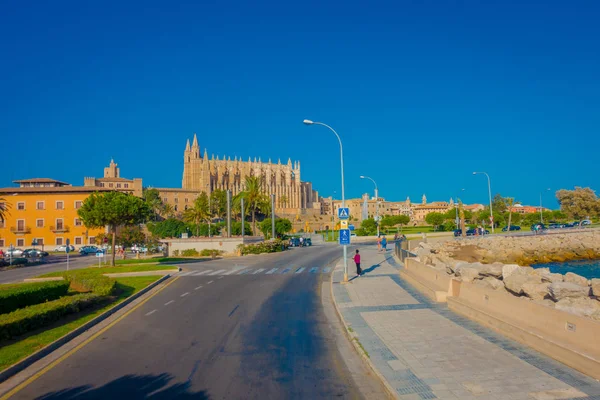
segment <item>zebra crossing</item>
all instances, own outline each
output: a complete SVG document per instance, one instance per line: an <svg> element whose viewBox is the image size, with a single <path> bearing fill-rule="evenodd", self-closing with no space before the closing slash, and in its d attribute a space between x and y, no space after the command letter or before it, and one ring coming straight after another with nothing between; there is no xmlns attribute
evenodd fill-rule
<svg viewBox="0 0 600 400"><path fill-rule="evenodd" d="M268 269L270 268L255 268L237 267L234 269L222 269L214 270L208 269L200 271L187 271L178 273L177 276L185 277L204 276L218 276L251 275L285 275L310 274L315 275L322 274L326 274L331 271L331 267L279 267Z"/></svg>

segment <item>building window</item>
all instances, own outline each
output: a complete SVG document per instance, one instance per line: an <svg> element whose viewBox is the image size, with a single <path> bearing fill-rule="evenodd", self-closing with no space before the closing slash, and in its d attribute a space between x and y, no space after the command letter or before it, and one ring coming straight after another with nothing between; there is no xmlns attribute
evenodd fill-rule
<svg viewBox="0 0 600 400"><path fill-rule="evenodd" d="M78 209L82 207L82 203L84 202L80 201L75 201L74 205L75 209Z"/></svg>
<svg viewBox="0 0 600 400"><path fill-rule="evenodd" d="M64 202L62 201L56 201L56 210L64 210Z"/></svg>
<svg viewBox="0 0 600 400"><path fill-rule="evenodd" d="M37 245L42 246L44 245L44 239L42 238L38 238L36 239L37 241Z"/></svg>
<svg viewBox="0 0 600 400"><path fill-rule="evenodd" d="M25 210L25 202L17 202L17 210Z"/></svg>
<svg viewBox="0 0 600 400"><path fill-rule="evenodd" d="M164 203L168 203L168 198L166 197L164 197L163 200Z"/></svg>
<svg viewBox="0 0 600 400"><path fill-rule="evenodd" d="M21 219L19 220L17 220L17 230L20 232L24 231L25 227L25 220Z"/></svg>
<svg viewBox="0 0 600 400"><path fill-rule="evenodd" d="M119 183L117 183L116 186L117 188L121 188L121 184Z"/></svg>
<svg viewBox="0 0 600 400"><path fill-rule="evenodd" d="M62 245L63 245L63 238L61 237L57 237L55 240L55 245L59 246Z"/></svg>
<svg viewBox="0 0 600 400"><path fill-rule="evenodd" d="M178 199L177 196L174 200L175 203L178 203Z"/></svg>
<svg viewBox="0 0 600 400"><path fill-rule="evenodd" d="M184 210L187 210L188 208L188 207L186 204L184 207Z"/></svg>
<svg viewBox="0 0 600 400"><path fill-rule="evenodd" d="M178 211L178 207L176 204L174 207L174 211Z"/></svg>
<svg viewBox="0 0 600 400"><path fill-rule="evenodd" d="M19 247L23 247L24 245L24 239L20 238L16 240L16 246Z"/></svg>
<svg viewBox="0 0 600 400"><path fill-rule="evenodd" d="M38 201L36 204L36 209L39 210L44 210L45 206L45 202L43 201Z"/></svg>
<svg viewBox="0 0 600 400"><path fill-rule="evenodd" d="M112 188L113 187L113 183L109 183L109 187Z"/></svg>
<svg viewBox="0 0 600 400"><path fill-rule="evenodd" d="M44 226L44 219L37 219L36 222L36 227L39 228L43 228Z"/></svg>
<svg viewBox="0 0 600 400"><path fill-rule="evenodd" d="M83 238L81 237L75 237L74 240L74 244L77 245L82 245L83 243Z"/></svg>
<svg viewBox="0 0 600 400"><path fill-rule="evenodd" d="M6 221L2 220L0 222L0 228L5 228L5 222Z"/></svg>
<svg viewBox="0 0 600 400"><path fill-rule="evenodd" d="M88 244L93 245L95 244L95 237L92 236L88 238Z"/></svg>
<svg viewBox="0 0 600 400"><path fill-rule="evenodd" d="M75 218L74 223L74 225L80 227L78 226L82 226L82 222L81 219L77 218Z"/></svg>
<svg viewBox="0 0 600 400"><path fill-rule="evenodd" d="M61 230L63 229L64 225L63 219L56 219L56 230Z"/></svg>
<svg viewBox="0 0 600 400"><path fill-rule="evenodd" d="M101 184L100 182L100 186L103 187L106 185L102 182Z"/></svg>
<svg viewBox="0 0 600 400"><path fill-rule="evenodd" d="M4 239L0 239L0 247L4 247L5 245Z"/></svg>
<svg viewBox="0 0 600 400"><path fill-rule="evenodd" d="M185 203L188 203L188 199L187 196L184 200Z"/></svg>
<svg viewBox="0 0 600 400"><path fill-rule="evenodd" d="M129 188L129 184L128 183L124 183L124 188Z"/></svg>

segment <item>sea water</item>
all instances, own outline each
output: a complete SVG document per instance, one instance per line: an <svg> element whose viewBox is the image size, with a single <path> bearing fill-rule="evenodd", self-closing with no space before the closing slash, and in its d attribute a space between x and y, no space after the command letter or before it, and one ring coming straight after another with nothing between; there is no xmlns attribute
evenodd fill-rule
<svg viewBox="0 0 600 400"><path fill-rule="evenodd" d="M579 261L555 262L531 265L534 268L549 268L552 273L566 274L568 272L572 272L588 279L596 278L600 278L600 260L581 260Z"/></svg>

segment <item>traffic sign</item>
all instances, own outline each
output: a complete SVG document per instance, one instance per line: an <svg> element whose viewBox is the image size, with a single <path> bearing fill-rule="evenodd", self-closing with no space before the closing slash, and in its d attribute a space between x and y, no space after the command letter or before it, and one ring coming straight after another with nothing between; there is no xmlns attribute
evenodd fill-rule
<svg viewBox="0 0 600 400"><path fill-rule="evenodd" d="M341 219L348 219L350 215L349 210L349 208L345 207L338 209L338 218Z"/></svg>
<svg viewBox="0 0 600 400"><path fill-rule="evenodd" d="M348 229L348 220L341 220L340 223L340 228L343 229Z"/></svg>
<svg viewBox="0 0 600 400"><path fill-rule="evenodd" d="M356 230L355 229L355 226L352 224L351 224L347 227L352 231Z"/></svg>
<svg viewBox="0 0 600 400"><path fill-rule="evenodd" d="M104 257L104 252L100 251L98 251L95 253L96 257L100 257L100 258Z"/></svg>
<svg viewBox="0 0 600 400"><path fill-rule="evenodd" d="M339 241L340 245L350 245L350 230L348 229L340 229L339 234Z"/></svg>
<svg viewBox="0 0 600 400"><path fill-rule="evenodd" d="M67 238L66 241L66 246L65 250L67 254L70 252L70 239Z"/></svg>

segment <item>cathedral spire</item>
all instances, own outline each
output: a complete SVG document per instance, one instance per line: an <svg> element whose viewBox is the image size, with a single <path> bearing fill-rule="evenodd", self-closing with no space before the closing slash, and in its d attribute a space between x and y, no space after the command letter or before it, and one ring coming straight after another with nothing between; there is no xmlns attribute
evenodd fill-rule
<svg viewBox="0 0 600 400"><path fill-rule="evenodd" d="M291 158L288 158L288 163L287 163L290 167L292 165Z"/></svg>
<svg viewBox="0 0 600 400"><path fill-rule="evenodd" d="M198 143L196 133L194 133L193 141L192 146L192 148L198 148Z"/></svg>
<svg viewBox="0 0 600 400"><path fill-rule="evenodd" d="M205 147L204 156L203 158L206 160L208 160L208 157L207 150Z"/></svg>
<svg viewBox="0 0 600 400"><path fill-rule="evenodd" d="M188 152L186 151L190 151L190 143L189 139L187 139L185 151Z"/></svg>

